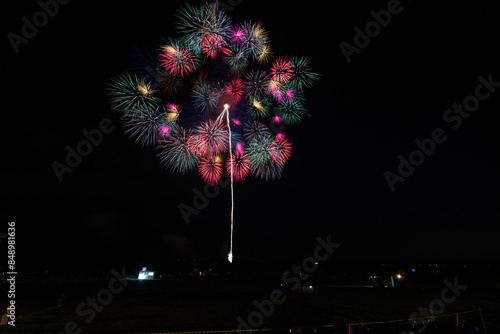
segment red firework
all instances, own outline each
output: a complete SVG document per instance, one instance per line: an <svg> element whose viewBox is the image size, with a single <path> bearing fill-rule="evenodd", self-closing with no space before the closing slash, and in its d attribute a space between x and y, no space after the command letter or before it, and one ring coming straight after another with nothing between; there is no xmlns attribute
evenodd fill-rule
<svg viewBox="0 0 500 334"><path fill-rule="evenodd" d="M247 159L247 155L238 151L230 157L226 163L226 169L229 174L231 174L231 165L232 169L234 180L238 182L244 180L251 170L250 163L251 162Z"/></svg>
<svg viewBox="0 0 500 334"><path fill-rule="evenodd" d="M276 136L276 140L274 141L270 150L272 159L275 162L281 164L285 164L290 157L292 152L292 144L289 140L285 139L284 134L280 133Z"/></svg>
<svg viewBox="0 0 500 334"><path fill-rule="evenodd" d="M218 155L228 150L228 143L229 133L223 124L217 120L209 120L204 122L197 128L195 132L190 138L188 142L189 150L194 154L201 156L207 156Z"/></svg>
<svg viewBox="0 0 500 334"><path fill-rule="evenodd" d="M214 156L209 156L201 159L198 168L199 173L204 181L210 184L215 185L220 180L223 168L223 164L221 158Z"/></svg>
<svg viewBox="0 0 500 334"><path fill-rule="evenodd" d="M191 52L173 43L174 44L165 46L160 54L159 61L166 71L172 75L177 76L178 75L182 77L192 72L196 71L197 67L197 59L195 55Z"/></svg>
<svg viewBox="0 0 500 334"><path fill-rule="evenodd" d="M288 81L293 77L294 71L292 62L285 57L278 57L280 58L276 59L272 66L271 70L271 74L272 80L282 83L284 83Z"/></svg>
<svg viewBox="0 0 500 334"><path fill-rule="evenodd" d="M214 34L208 34L203 37L201 44L202 48L202 52L210 58L215 59L218 53L221 52L225 54L230 54L230 49L224 47L226 43L222 37L218 35Z"/></svg>
<svg viewBox="0 0 500 334"><path fill-rule="evenodd" d="M244 83L243 83L242 79L238 78L235 78L225 86L225 93L229 94L234 97L236 103L241 99L244 93L245 89Z"/></svg>

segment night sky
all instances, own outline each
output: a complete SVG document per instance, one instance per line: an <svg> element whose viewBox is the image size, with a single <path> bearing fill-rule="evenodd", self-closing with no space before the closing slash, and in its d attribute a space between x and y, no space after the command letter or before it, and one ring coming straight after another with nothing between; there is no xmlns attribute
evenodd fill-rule
<svg viewBox="0 0 500 334"><path fill-rule="evenodd" d="M310 116L299 126L287 126L284 131L293 143L293 154L280 180L264 182L251 177L235 186L234 261L295 261L311 255L318 236L342 243L335 256L347 261L497 261L500 257L499 200L500 177L499 84L460 125L443 117L448 109L475 94L479 76L500 83L500 6L497 1L401 1L398 14L347 62L339 45L344 42L354 46L355 26L363 30L373 18L369 11L386 9L392 1L276 2L245 0L230 13L234 20L262 20L270 35L276 56L310 56L314 70L322 75L316 85L305 92ZM24 16L31 18L41 7L34 1L10 2L2 12L4 67L2 153L2 233L10 220L17 223L18 265L24 269L118 263L145 263L176 260L206 260L224 258L228 250L230 199L229 188L223 189L187 226L177 206L182 203L192 205L194 188L203 190L204 184L198 174L174 175L161 166L153 148L143 149L125 135L120 118L111 111L106 96L106 83L129 68L133 47L153 50L167 37L176 36L174 15L184 1L144 1L128 2L92 2L72 1L59 7L59 12L15 53L8 37L9 31L20 35ZM67 145L73 148L85 138L81 131L96 129L104 118L110 119L113 129L71 173L65 173L60 183L51 165L55 161L64 163ZM435 128L442 128L447 138L392 192L384 176L387 171L397 174L400 155L407 159L417 147L414 141L428 139Z"/></svg>

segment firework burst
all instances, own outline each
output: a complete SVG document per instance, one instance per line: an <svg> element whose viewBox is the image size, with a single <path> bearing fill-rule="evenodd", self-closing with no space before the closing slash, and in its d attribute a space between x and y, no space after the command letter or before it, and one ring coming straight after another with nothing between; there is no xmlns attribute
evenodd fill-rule
<svg viewBox="0 0 500 334"><path fill-rule="evenodd" d="M191 152L188 145L190 135L189 131L179 126L171 126L169 132L169 136L161 140L156 148L159 150L158 157L160 158L160 162L173 172L183 174L194 170L199 165L199 157Z"/></svg>
<svg viewBox="0 0 500 334"><path fill-rule="evenodd" d="M235 181L239 182L244 180L251 171L250 165L250 161L248 160L247 155L243 153L243 149L240 151L238 151L230 157L226 163L226 171L230 174L232 169L233 176Z"/></svg>
<svg viewBox="0 0 500 334"><path fill-rule="evenodd" d="M192 52L186 48L180 46L179 42L175 40L171 40L161 48L163 50L160 54L160 63L166 71L170 74L174 76L180 76L182 77L188 74L196 71L199 65L199 61L195 53Z"/></svg>
<svg viewBox="0 0 500 334"><path fill-rule="evenodd" d="M271 134L271 130L265 125L259 122L255 121L252 121L246 124L245 125L243 131L243 135L246 141L249 142L258 137L263 136L270 136Z"/></svg>
<svg viewBox="0 0 500 334"><path fill-rule="evenodd" d="M229 71L234 75L239 76L248 67L249 63L248 56L245 48L236 45L232 45L229 50L228 53L224 54L224 59L226 63L229 67Z"/></svg>
<svg viewBox="0 0 500 334"><path fill-rule="evenodd" d="M242 98L245 91L245 88L243 82L240 78L235 78L226 85L225 89L225 93L231 95L234 99L237 104L241 99Z"/></svg>
<svg viewBox="0 0 500 334"><path fill-rule="evenodd" d="M294 70L292 62L285 57L281 57L276 59L272 66L271 71L271 76L272 80L281 83L285 83L292 78L294 74Z"/></svg>
<svg viewBox="0 0 500 334"><path fill-rule="evenodd" d="M138 113L132 113L132 116L125 121L125 133L127 134L142 146L154 146L169 133L169 121L166 114L160 111L159 108L153 109L149 107L143 109L139 117Z"/></svg>
<svg viewBox="0 0 500 334"><path fill-rule="evenodd" d="M154 96L155 90L152 89L150 84L146 80L138 78L137 75L133 77L127 73L111 80L111 82L108 86L108 94L110 97L110 102L114 110L119 110L124 118L128 116L132 113L135 116L142 114L142 110L147 110L151 108L155 109L161 100L160 98Z"/></svg>
<svg viewBox="0 0 500 334"><path fill-rule="evenodd" d="M174 95L178 93L183 86L182 77L173 75L167 72L161 67L159 71L160 75L157 79L159 83L159 91L164 95Z"/></svg>
<svg viewBox="0 0 500 334"><path fill-rule="evenodd" d="M221 10L217 2L193 6L188 4L179 10L175 25L179 36L167 38L156 52L142 53L135 57L140 64L132 67L136 73L120 75L110 81L107 92L112 107L118 111L125 124L126 133L141 146L156 146L158 159L167 169L175 173L199 172L202 180L210 184L217 184L224 170L231 176L231 240L228 260L233 261L232 244L234 198L233 181L242 181L251 175L262 180L279 179L292 153L292 143L284 133L273 133L270 128L300 124L308 114L304 91L317 81L319 75L312 71L310 58L291 56L274 58L269 35L262 22L233 22L227 13Z"/></svg>
<svg viewBox="0 0 500 334"><path fill-rule="evenodd" d="M319 75L313 72L310 63L310 59L306 57L300 57L292 56L291 59L294 76L291 81L290 84L298 89L302 90L307 87L314 85L318 79Z"/></svg>
<svg viewBox="0 0 500 334"><path fill-rule="evenodd" d="M220 36L216 34L206 34L202 39L201 46L201 50L206 56L210 58L215 59L217 55L221 52L227 55L230 51L226 46L224 39Z"/></svg>
<svg viewBox="0 0 500 334"><path fill-rule="evenodd" d="M270 99L261 99L251 98L248 105L247 110L248 114L257 119L266 117L269 115L271 106L272 105L269 100Z"/></svg>
<svg viewBox="0 0 500 334"><path fill-rule="evenodd" d="M303 118L309 116L303 100L295 98L296 99L289 99L285 100L277 106L275 110L277 114L286 125L296 125L302 122Z"/></svg>
<svg viewBox="0 0 500 334"><path fill-rule="evenodd" d="M277 144L270 135L266 136L258 136L251 140L245 152L248 158L250 167L256 177L266 181L280 177L284 168L284 163L279 159L283 159L288 153L284 149L280 149Z"/></svg>
<svg viewBox="0 0 500 334"><path fill-rule="evenodd" d="M213 87L208 83L204 81L200 81L193 90L192 94L193 98L193 103L194 107L203 112L208 113L216 109L219 103L219 100L223 92L215 87Z"/></svg>
<svg viewBox="0 0 500 334"><path fill-rule="evenodd" d="M201 176L203 180L209 184L215 185L220 179L222 174L223 168L223 163L221 158L217 156L209 156L201 158L198 169Z"/></svg>
<svg viewBox="0 0 500 334"><path fill-rule="evenodd" d="M195 154L201 156L208 156L219 155L228 150L228 142L229 134L223 123L218 120L209 120L200 124L191 137L189 143L190 150Z"/></svg>
<svg viewBox="0 0 500 334"><path fill-rule="evenodd" d="M248 34L246 30L243 28L237 25L237 26L232 27L230 31L230 39L232 44L240 46L246 42L246 38Z"/></svg>
<svg viewBox="0 0 500 334"><path fill-rule="evenodd" d="M192 6L187 4L185 8L182 8L177 16L179 20L177 24L177 30L181 33L183 42L190 47L194 52L199 53L203 48L203 40L207 38L207 36L218 36L222 38L221 42L226 41L229 37L231 33L231 20L224 12L220 10L217 2L212 3L208 3L197 6Z"/></svg>
<svg viewBox="0 0 500 334"><path fill-rule="evenodd" d="M266 30L261 22L255 23L249 22L244 24L244 29L248 32L245 43L253 59L261 63L265 63L272 55L270 44L270 40Z"/></svg>
<svg viewBox="0 0 500 334"><path fill-rule="evenodd" d="M290 157L292 152L292 143L286 139L284 133L278 133L273 144L271 149L271 153L272 161L279 164L284 165Z"/></svg>
<svg viewBox="0 0 500 334"><path fill-rule="evenodd" d="M248 96L252 97L261 98L267 96L269 90L270 78L268 73L264 71L260 70L256 70L254 71L249 71L245 78L246 92Z"/></svg>

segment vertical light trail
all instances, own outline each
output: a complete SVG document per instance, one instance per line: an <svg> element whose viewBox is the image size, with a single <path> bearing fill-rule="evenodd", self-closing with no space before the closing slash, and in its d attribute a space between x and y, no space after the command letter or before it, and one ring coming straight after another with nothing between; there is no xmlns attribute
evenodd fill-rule
<svg viewBox="0 0 500 334"><path fill-rule="evenodd" d="M230 250L228 254L228 260L231 264L233 260L233 228L234 206L234 195L233 180L234 182L233 173L233 163L232 150L231 131L229 113L229 105L225 103L223 113L225 113L226 117L229 134L229 145L230 165L230 169L231 191L231 212L230 216L231 221L230 238Z"/></svg>

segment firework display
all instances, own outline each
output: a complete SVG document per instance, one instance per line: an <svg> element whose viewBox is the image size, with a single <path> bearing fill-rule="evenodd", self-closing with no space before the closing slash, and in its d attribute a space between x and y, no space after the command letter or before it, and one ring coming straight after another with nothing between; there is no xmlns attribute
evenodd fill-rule
<svg viewBox="0 0 500 334"><path fill-rule="evenodd" d="M269 35L261 22L235 22L215 3L206 3L197 6L187 5L179 10L175 27L179 37L166 39L157 49L154 55L140 57L140 65L135 65L135 71L117 76L108 84L108 95L113 108L117 110L124 122L127 134L140 145L155 147L161 163L169 170L176 173L198 172L202 180L210 184L217 184L225 170L231 177L231 195L233 191L233 180L239 182L251 176L264 180L278 179L292 153L292 143L283 132L275 131L277 127L300 124L308 114L303 90L317 82L318 75L312 71L310 59L306 57L282 56L274 58ZM232 261L232 250L228 257Z"/></svg>

